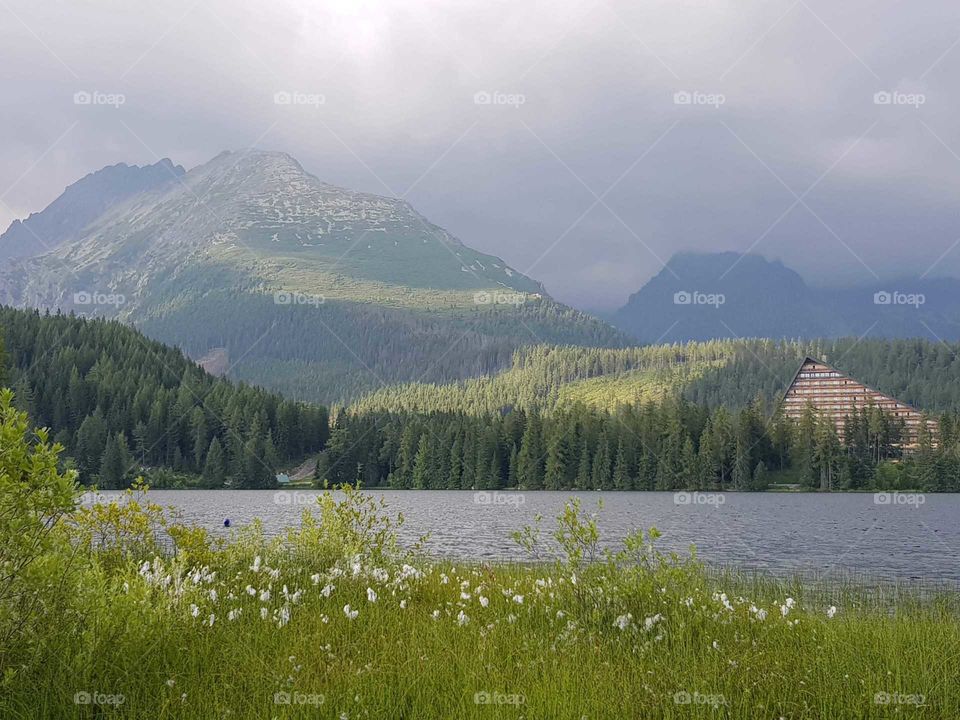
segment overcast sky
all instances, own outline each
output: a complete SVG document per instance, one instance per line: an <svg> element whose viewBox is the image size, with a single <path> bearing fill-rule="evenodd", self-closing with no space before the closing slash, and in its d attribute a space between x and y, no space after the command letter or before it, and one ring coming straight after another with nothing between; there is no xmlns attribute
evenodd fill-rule
<svg viewBox="0 0 960 720"><path fill-rule="evenodd" d="M960 274L960 122L960 3L946 0L742 0L445 1L441 0L164 0L152 4L111 0L0 0L0 226L41 209L81 175L115 162L146 164L166 156L190 169L225 149L260 148L288 151L323 181L376 193L403 196L432 221L543 282L553 296L585 308L618 307L676 251L748 250L784 260L815 284L866 282L902 273ZM100 93L91 104L75 104L77 92ZM292 104L276 104L275 95L294 92Z"/></svg>

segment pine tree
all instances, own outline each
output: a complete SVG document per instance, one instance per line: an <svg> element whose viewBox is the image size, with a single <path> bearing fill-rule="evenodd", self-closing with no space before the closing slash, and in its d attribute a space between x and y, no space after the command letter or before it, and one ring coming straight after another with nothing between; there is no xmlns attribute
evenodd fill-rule
<svg viewBox="0 0 960 720"><path fill-rule="evenodd" d="M622 435L618 442L618 447L614 464L613 475L613 484L616 489L621 490L627 490L631 489L631 482L624 443Z"/></svg>
<svg viewBox="0 0 960 720"><path fill-rule="evenodd" d="M206 457L203 474L207 486L216 488L224 486L226 479L226 466L224 452L221 444L218 438L214 436L206 453Z"/></svg>
<svg viewBox="0 0 960 720"><path fill-rule="evenodd" d="M104 451L101 459L99 476L100 484L106 488L122 488L129 466L129 453L126 440L122 433L107 437Z"/></svg>

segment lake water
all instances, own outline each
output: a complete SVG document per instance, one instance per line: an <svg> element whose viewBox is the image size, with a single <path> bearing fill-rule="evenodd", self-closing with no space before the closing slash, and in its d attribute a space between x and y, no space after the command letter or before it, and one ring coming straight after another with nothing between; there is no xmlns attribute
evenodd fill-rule
<svg viewBox="0 0 960 720"><path fill-rule="evenodd" d="M753 493L698 494L647 492L585 492L482 493L450 491L370 491L385 498L389 509L407 517L400 539L408 543L429 532L428 552L441 556L474 560L525 558L508 534L532 522L535 515L542 514L547 529L568 498L578 496L587 510L596 511L599 499L605 504L597 519L605 539L614 544L634 529L655 526L663 533L662 548L684 552L694 543L701 558L708 562L779 574L811 573L828 579L854 573L878 578L960 582L960 494L913 495ZM150 491L155 501L178 508L186 520L219 534L231 532L222 526L227 517L235 528L259 517L270 535L299 523L300 513L317 497L315 491L190 491Z"/></svg>

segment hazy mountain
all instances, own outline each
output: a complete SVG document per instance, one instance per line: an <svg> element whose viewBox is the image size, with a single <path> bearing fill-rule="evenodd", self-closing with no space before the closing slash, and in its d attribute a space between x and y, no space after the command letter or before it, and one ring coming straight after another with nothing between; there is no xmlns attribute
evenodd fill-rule
<svg viewBox="0 0 960 720"><path fill-rule="evenodd" d="M613 316L613 323L642 342L668 342L740 337L801 338L860 336L897 338L960 339L960 281L948 278L925 279L911 278L844 288L812 288L795 272L778 261L769 261L760 256L728 252L709 254L677 254Z"/></svg>
<svg viewBox="0 0 960 720"><path fill-rule="evenodd" d="M168 158L151 165L140 167L120 163L91 173L66 188L62 194L41 212L31 214L26 220L15 220L0 237L0 261L41 254L54 249L66 241L77 238L84 228L111 207L135 195L173 182L185 173L184 168L174 165Z"/></svg>
<svg viewBox="0 0 960 720"><path fill-rule="evenodd" d="M475 251L421 216L405 201L348 190L319 181L283 152L223 153L171 183L141 191L66 233L67 238L49 253L19 260L0 272L0 303L63 308L91 314L116 316L135 324L155 338L179 345L195 358L213 357L233 375L309 399L335 400L397 380L462 378L502 367L518 345L539 342L610 345L626 339L609 325L550 300L537 282L508 267L501 259Z"/></svg>

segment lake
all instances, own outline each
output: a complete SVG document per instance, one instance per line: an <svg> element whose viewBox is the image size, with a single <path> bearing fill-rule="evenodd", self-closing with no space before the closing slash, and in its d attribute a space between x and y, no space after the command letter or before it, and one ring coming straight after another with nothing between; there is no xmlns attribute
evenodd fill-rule
<svg viewBox="0 0 960 720"><path fill-rule="evenodd" d="M813 574L826 579L852 574L887 579L960 582L960 494L843 494L783 493L561 492L375 491L371 493L384 497L392 513L402 512L407 519L400 538L408 543L425 533L432 533L426 549L433 555L470 560L525 559L509 535L542 514L547 529L568 498L579 496L585 509L596 512L598 500L604 502L597 518L604 538L613 544L637 528L657 527L663 534L660 547L684 553L693 542L700 557L709 563L780 574ZM153 501L179 508L185 520L219 534L231 532L222 526L227 517L235 528L259 517L269 535L298 524L301 511L312 503L318 492L299 490L271 491L218 490L150 491Z"/></svg>

